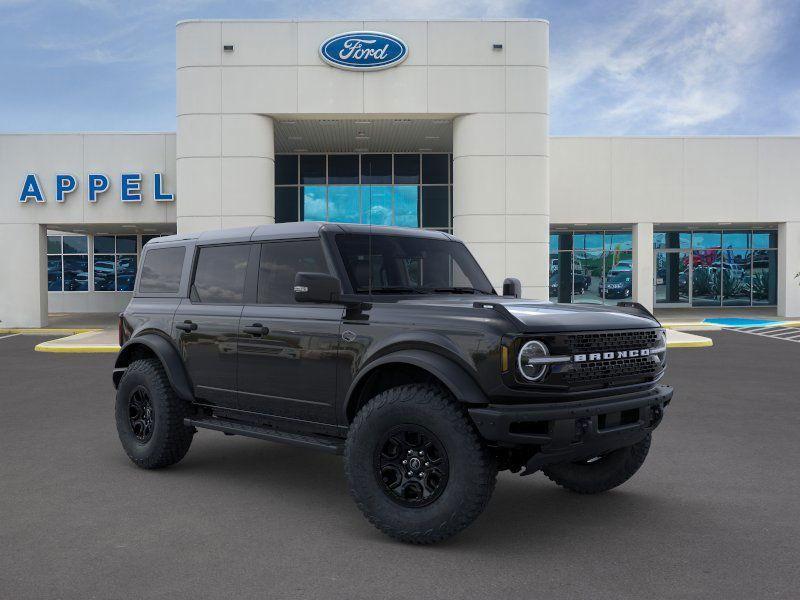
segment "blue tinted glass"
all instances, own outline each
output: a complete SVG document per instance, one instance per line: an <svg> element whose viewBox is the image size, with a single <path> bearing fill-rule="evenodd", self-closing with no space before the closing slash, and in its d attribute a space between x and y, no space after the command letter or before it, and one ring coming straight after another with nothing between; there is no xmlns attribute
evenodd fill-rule
<svg viewBox="0 0 800 600"><path fill-rule="evenodd" d="M419 227L418 200L418 187L413 185L402 185L400 186L395 186L395 224L399 226L408 227ZM445 203L446 201L446 187L445 189Z"/></svg>
<svg viewBox="0 0 800 600"><path fill-rule="evenodd" d="M761 249L764 248L777 248L777 231L753 231L753 247Z"/></svg>
<svg viewBox="0 0 800 600"><path fill-rule="evenodd" d="M700 249L716 249L721 247L721 232L693 232L693 247Z"/></svg>
<svg viewBox="0 0 800 600"><path fill-rule="evenodd" d="M778 274L777 255L777 251L771 250L758 249L753 252L752 277L752 289L753 305L774 305L777 301L777 278Z"/></svg>
<svg viewBox="0 0 800 600"><path fill-rule="evenodd" d="M332 222L359 223L359 186L330 186L328 189L328 221Z"/></svg>
<svg viewBox="0 0 800 600"><path fill-rule="evenodd" d="M94 287L95 291L114 291L115 287L115 278L114 255L95 255L94 257Z"/></svg>
<svg viewBox="0 0 800 600"><path fill-rule="evenodd" d="M48 254L59 254L62 252L61 247L61 236L49 235L47 238L47 250Z"/></svg>
<svg viewBox="0 0 800 600"><path fill-rule="evenodd" d="M658 232L654 233L654 248L668 248L672 249L685 248L689 248L691 244L691 232L686 232L669 231L665 232Z"/></svg>
<svg viewBox="0 0 800 600"><path fill-rule="evenodd" d="M117 291L133 291L134 287L137 262L137 258L134 254L129 256L118 256L116 265L117 273Z"/></svg>
<svg viewBox="0 0 800 600"><path fill-rule="evenodd" d="M63 250L65 254L83 254L87 253L87 236L63 236Z"/></svg>
<svg viewBox="0 0 800 600"><path fill-rule="evenodd" d="M558 251L558 235L556 234L550 234L549 238L549 242L550 252L553 253Z"/></svg>
<svg viewBox="0 0 800 600"><path fill-rule="evenodd" d="M666 233L662 232L655 232L653 235L653 248L665 248L666 240Z"/></svg>
<svg viewBox="0 0 800 600"><path fill-rule="evenodd" d="M88 291L88 258L85 256L64 256L64 291Z"/></svg>
<svg viewBox="0 0 800 600"><path fill-rule="evenodd" d="M392 225L392 190L391 186L364 186L362 189L362 201L361 222L377 225Z"/></svg>
<svg viewBox="0 0 800 600"><path fill-rule="evenodd" d="M576 233L574 236L574 250L591 249L603 249L603 233Z"/></svg>
<svg viewBox="0 0 800 600"><path fill-rule="evenodd" d="M722 248L740 249L749 248L750 246L750 231L725 231L722 236Z"/></svg>
<svg viewBox="0 0 800 600"><path fill-rule="evenodd" d="M135 254L137 251L137 242L135 234L134 236L116 236L116 252L120 254L126 253L127 254Z"/></svg>
<svg viewBox="0 0 800 600"><path fill-rule="evenodd" d="M632 233L622 232L624 233L606 233L605 238L605 248L609 250L632 250Z"/></svg>
<svg viewBox="0 0 800 600"><path fill-rule="evenodd" d="M48 291L62 291L62 287L61 256L57 256L53 257L48 257Z"/></svg>
<svg viewBox="0 0 800 600"><path fill-rule="evenodd" d="M326 190L325 186L305 186L303 189L303 220L308 221L326 221Z"/></svg>
<svg viewBox="0 0 800 600"><path fill-rule="evenodd" d="M115 247L114 236L95 236L94 241L94 253L115 253Z"/></svg>

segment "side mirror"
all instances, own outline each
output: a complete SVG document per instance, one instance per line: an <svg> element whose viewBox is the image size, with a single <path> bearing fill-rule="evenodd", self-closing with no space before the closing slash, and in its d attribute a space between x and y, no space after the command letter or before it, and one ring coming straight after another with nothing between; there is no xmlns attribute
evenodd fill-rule
<svg viewBox="0 0 800 600"><path fill-rule="evenodd" d="M511 297L516 298L520 298L522 294L522 288L520 280L516 278L506 278L503 283L502 291L502 295Z"/></svg>
<svg viewBox="0 0 800 600"><path fill-rule="evenodd" d="M294 297L297 302L328 303L334 303L339 302L342 294L341 281L336 277L325 273L303 272L298 272L295 277L294 290Z"/></svg>

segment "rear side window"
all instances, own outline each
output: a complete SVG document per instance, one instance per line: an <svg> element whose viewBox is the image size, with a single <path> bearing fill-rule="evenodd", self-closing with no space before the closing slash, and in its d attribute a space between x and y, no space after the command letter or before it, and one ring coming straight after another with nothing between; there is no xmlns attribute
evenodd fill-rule
<svg viewBox="0 0 800 600"><path fill-rule="evenodd" d="M258 285L258 304L291 304L295 303L294 294L294 284L296 273L302 272L329 273L319 240L301 240L299 241L274 242L262 244Z"/></svg>
<svg viewBox="0 0 800 600"><path fill-rule="evenodd" d="M141 272L138 292L143 293L167 293L174 294L178 292L180 283L181 275L185 254L185 247L177 247L150 249L146 253Z"/></svg>
<svg viewBox="0 0 800 600"><path fill-rule="evenodd" d="M192 291L192 299L203 303L226 304L243 304L243 297L247 267L250 250L250 244L231 245L200 248Z"/></svg>

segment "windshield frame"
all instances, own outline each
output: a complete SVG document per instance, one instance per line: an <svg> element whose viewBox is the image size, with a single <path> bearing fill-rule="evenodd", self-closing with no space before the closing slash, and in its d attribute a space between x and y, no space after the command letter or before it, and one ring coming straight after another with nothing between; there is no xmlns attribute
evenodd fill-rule
<svg viewBox="0 0 800 600"><path fill-rule="evenodd" d="M479 284L474 295L498 295L488 277L478 262L463 242L449 235L438 238L426 235L414 235L410 232L405 231L400 235L394 232L377 231L371 234L360 231L348 231L325 231L323 234L342 284L343 293L350 295L368 297L378 300L382 298L412 298L424 295L442 295L454 293L449 289L441 288L416 287L412 290L381 293L374 290L370 292L355 289L354 285L337 241L338 236L367 236L397 238L409 239L409 238L436 243L458 244L463 250L465 255L474 267L476 273L484 282L472 282ZM465 286L453 286L458 294L459 289ZM465 273L468 279L473 279ZM397 286L386 286L392 288Z"/></svg>

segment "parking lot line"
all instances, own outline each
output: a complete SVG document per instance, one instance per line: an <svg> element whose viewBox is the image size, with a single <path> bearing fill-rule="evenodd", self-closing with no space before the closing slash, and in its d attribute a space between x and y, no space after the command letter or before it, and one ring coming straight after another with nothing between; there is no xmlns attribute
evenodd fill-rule
<svg viewBox="0 0 800 600"><path fill-rule="evenodd" d="M17 336L22 334L16 333L12 333L14 334L4 335L0 336L0 340Z"/></svg>

